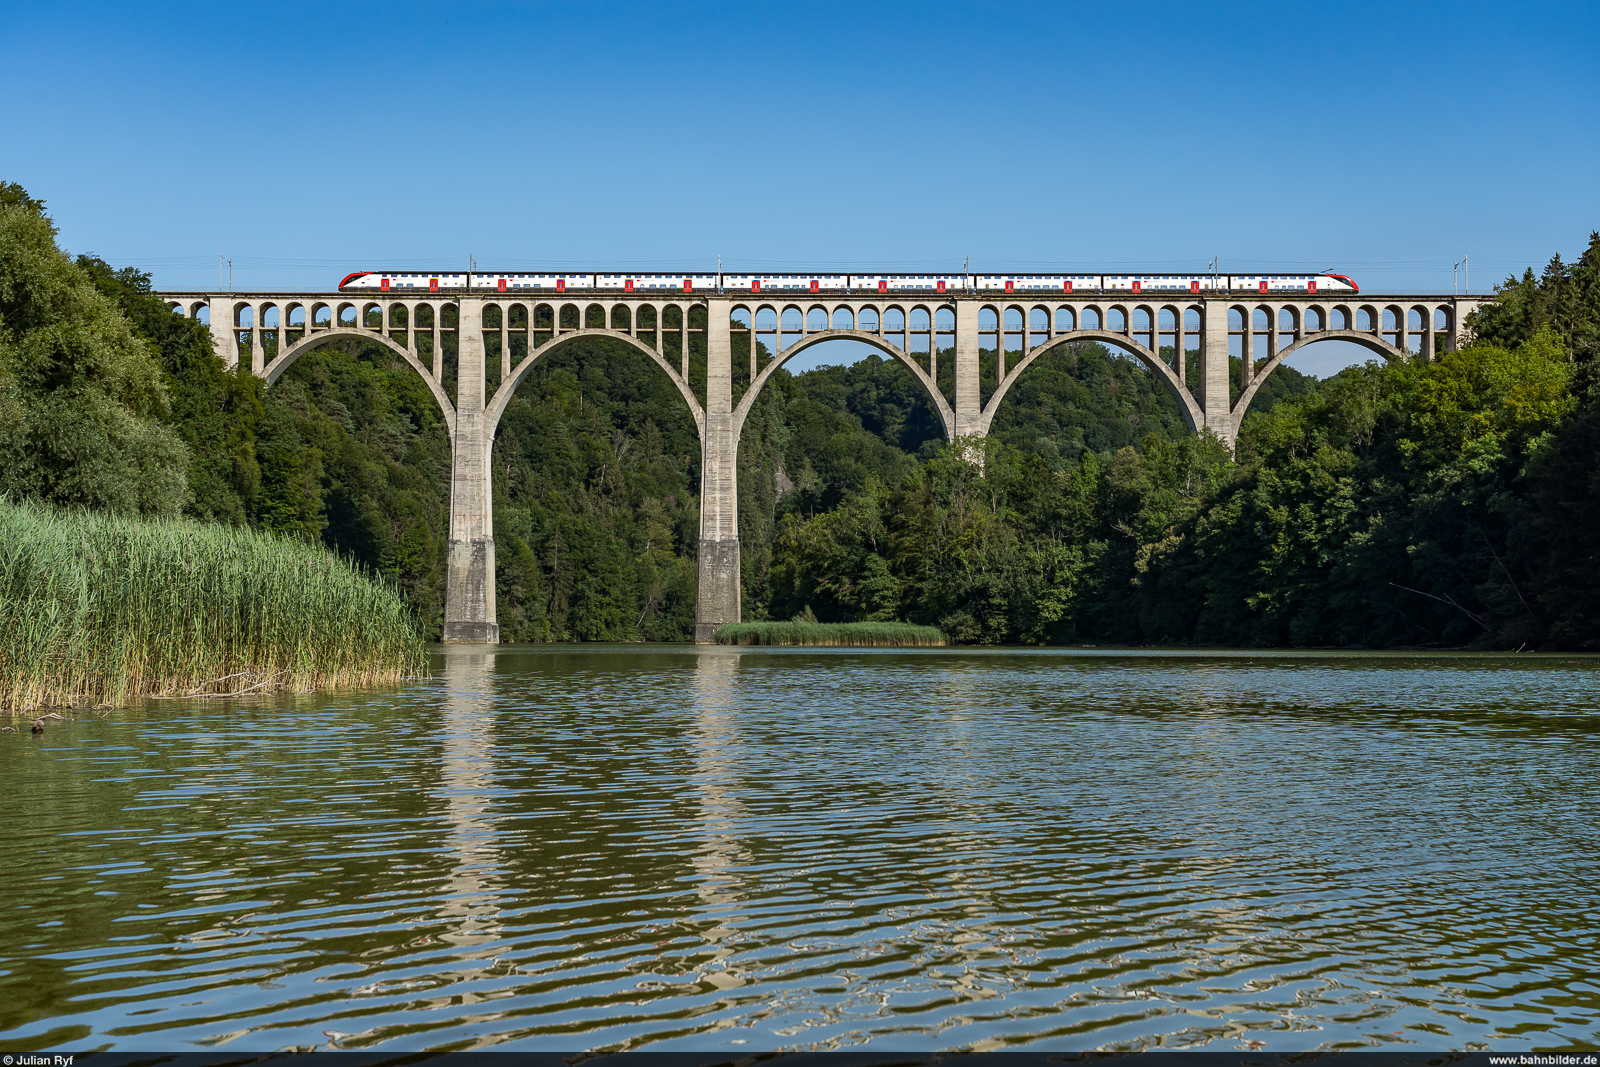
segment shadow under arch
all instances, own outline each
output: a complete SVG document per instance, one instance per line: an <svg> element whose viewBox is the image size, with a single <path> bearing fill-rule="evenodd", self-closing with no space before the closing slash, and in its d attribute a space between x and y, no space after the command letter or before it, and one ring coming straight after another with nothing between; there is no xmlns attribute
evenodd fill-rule
<svg viewBox="0 0 1600 1067"><path fill-rule="evenodd" d="M943 426L946 439L952 439L955 422L953 410L928 373L909 356L877 334L855 329L830 329L808 334L800 341L784 349L763 368L742 397L733 414L733 431L736 440L740 437L743 424L761 390L780 366L809 347L826 341L843 339L860 341L898 360L911 371L931 400Z"/></svg>
<svg viewBox="0 0 1600 1067"><path fill-rule="evenodd" d="M484 422L487 439L492 441L499 421L513 394L534 367L562 345L581 337L599 337L625 342L646 355L669 376L682 395L694 419L698 434L703 442L705 431L705 413L688 384L660 353L629 334L606 328L585 328L563 333L530 352L512 371L511 375L502 382L484 409Z"/></svg>
<svg viewBox="0 0 1600 1067"><path fill-rule="evenodd" d="M288 368L306 352L331 340L348 337L371 341L383 345L403 359L423 378L443 413L450 438L454 440L456 419L454 406L440 384L413 353L377 331L355 327L333 327L306 336L283 351L263 370L263 376L268 386L274 384Z"/></svg>
<svg viewBox="0 0 1600 1067"><path fill-rule="evenodd" d="M1058 334L1028 351L997 385L996 390L981 410L981 433L988 434L997 409L1014 383L1039 356L1066 343L1089 340L1106 342L1135 356L1160 378L1177 401L1188 428L1196 432L1205 425L1204 415L1193 396L1174 370L1145 346L1120 333L1099 329L1080 329Z"/></svg>
<svg viewBox="0 0 1600 1067"><path fill-rule="evenodd" d="M1355 330L1335 329L1309 334L1278 352L1256 372L1251 382L1242 392L1231 413L1233 431L1236 437L1251 403L1261 385L1288 356L1309 344L1331 340L1350 341L1361 345L1390 361L1407 359L1409 354L1370 333Z"/></svg>

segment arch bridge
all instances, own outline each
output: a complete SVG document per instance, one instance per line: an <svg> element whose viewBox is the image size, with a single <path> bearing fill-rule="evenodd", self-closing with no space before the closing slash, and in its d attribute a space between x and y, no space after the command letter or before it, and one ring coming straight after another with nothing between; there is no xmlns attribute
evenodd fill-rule
<svg viewBox="0 0 1600 1067"><path fill-rule="evenodd" d="M497 642L490 452L499 420L516 388L533 367L576 337L604 336L627 343L648 357L677 387L697 426L703 450L696 641L741 617L735 466L745 417L778 367L811 346L837 338L863 342L905 365L923 387L948 439L988 433L1005 395L1041 354L1070 341L1100 341L1133 355L1165 384L1194 433L1210 432L1231 445L1261 384L1286 357L1305 345L1334 338L1359 343L1387 359L1429 359L1464 342L1464 319L1488 298L1429 295L1121 293L898 293L866 295L773 291L756 293L570 292L559 293L161 293L175 313L207 320L219 357L272 383L305 352L337 338L359 338L385 344L423 378L443 412L453 450L443 641ZM1230 386L1230 353L1241 360L1236 401Z"/></svg>

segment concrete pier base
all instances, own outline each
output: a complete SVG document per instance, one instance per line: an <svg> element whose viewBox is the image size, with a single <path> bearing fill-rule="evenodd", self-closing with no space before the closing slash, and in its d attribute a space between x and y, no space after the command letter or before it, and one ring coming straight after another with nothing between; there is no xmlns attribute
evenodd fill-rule
<svg viewBox="0 0 1600 1067"><path fill-rule="evenodd" d="M448 546L445 601L446 615L442 638L445 643L499 643L499 632L495 612L495 546L492 538L480 538L469 541L451 541Z"/></svg>
<svg viewBox="0 0 1600 1067"><path fill-rule="evenodd" d="M740 541L734 538L721 540L702 539L699 543L697 612L694 639L696 643L715 643L715 631L721 626L739 622L741 615L740 569Z"/></svg>

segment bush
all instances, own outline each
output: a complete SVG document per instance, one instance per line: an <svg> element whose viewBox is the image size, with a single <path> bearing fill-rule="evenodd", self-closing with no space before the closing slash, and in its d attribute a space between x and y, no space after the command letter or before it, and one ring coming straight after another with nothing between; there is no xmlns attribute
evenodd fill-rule
<svg viewBox="0 0 1600 1067"><path fill-rule="evenodd" d="M808 646L911 647L941 646L948 643L944 634L936 628L905 623L879 622L831 624L790 621L731 624L718 629L715 636L718 643L728 645L804 645Z"/></svg>

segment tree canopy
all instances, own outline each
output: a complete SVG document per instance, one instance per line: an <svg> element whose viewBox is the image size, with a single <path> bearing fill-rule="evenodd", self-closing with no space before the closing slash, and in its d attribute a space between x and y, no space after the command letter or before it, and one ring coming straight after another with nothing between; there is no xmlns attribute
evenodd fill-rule
<svg viewBox="0 0 1600 1067"><path fill-rule="evenodd" d="M178 514L188 500L187 447L165 419L170 413L168 388L155 352L125 316L56 245L56 229L39 202L13 183L0 187L0 493L129 514Z"/></svg>

